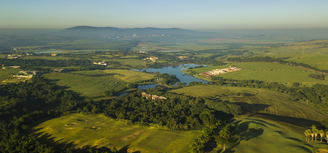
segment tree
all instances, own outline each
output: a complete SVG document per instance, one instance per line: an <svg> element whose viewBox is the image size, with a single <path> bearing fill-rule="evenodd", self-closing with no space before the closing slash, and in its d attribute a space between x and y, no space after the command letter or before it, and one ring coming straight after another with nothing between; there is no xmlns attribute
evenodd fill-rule
<svg viewBox="0 0 328 153"><path fill-rule="evenodd" d="M314 128L312 130L312 135L313 133L312 138L313 139L313 135L316 142L317 139L317 136L319 132L318 129ZM313 141L313 140L312 140L312 141Z"/></svg>
<svg viewBox="0 0 328 153"><path fill-rule="evenodd" d="M328 131L326 131L325 135L326 133L326 139L328 144Z"/></svg>
<svg viewBox="0 0 328 153"><path fill-rule="evenodd" d="M321 138L321 143L323 138L323 137L325 133L322 129L318 131L320 132L319 133Z"/></svg>
<svg viewBox="0 0 328 153"><path fill-rule="evenodd" d="M307 131L306 129L304 133L306 137L306 140L309 144L310 138L308 137L310 137L312 132L311 131L309 128Z"/></svg>
<svg viewBox="0 0 328 153"><path fill-rule="evenodd" d="M180 83L179 81L177 84L178 87L181 87L182 85L181 81Z"/></svg>
<svg viewBox="0 0 328 153"><path fill-rule="evenodd" d="M230 142L232 134L232 130L233 126L232 124L228 124L223 128L221 129L218 136L216 137L215 138L216 141L218 146L221 146L223 149L222 153L223 152L225 151L227 146Z"/></svg>
<svg viewBox="0 0 328 153"><path fill-rule="evenodd" d="M103 94L104 96L109 97L114 95L115 91L112 89L111 90L105 91Z"/></svg>

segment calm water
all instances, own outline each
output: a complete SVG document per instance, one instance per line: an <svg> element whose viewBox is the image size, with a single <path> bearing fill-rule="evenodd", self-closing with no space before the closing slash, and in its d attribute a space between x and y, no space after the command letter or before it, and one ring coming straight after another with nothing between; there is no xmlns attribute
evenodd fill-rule
<svg viewBox="0 0 328 153"><path fill-rule="evenodd" d="M171 66L160 68L151 68L139 70L131 69L134 71L142 71L146 70L148 72L155 72L166 73L172 75L176 75L176 76L180 81L180 82L188 84L191 82L195 81L199 81L205 83L209 82L208 81L202 80L181 72L181 70L189 68L192 68L196 66L200 66L201 65L193 64L184 64L176 66ZM138 89L142 89L146 90L149 88L154 88L159 85L157 84L149 84L145 85L140 85L139 84ZM126 95L127 93L125 92L116 97L117 98ZM176 86L176 84L172 85L175 86ZM203 65L204 67L207 65Z"/></svg>
<svg viewBox="0 0 328 153"><path fill-rule="evenodd" d="M33 52L37 54L46 53L51 53L62 52L64 51L58 51L55 50L51 51L43 51Z"/></svg>
<svg viewBox="0 0 328 153"><path fill-rule="evenodd" d="M202 80L181 72L182 69L191 68L196 66L200 66L201 65L193 64L183 64L181 65L175 66L171 66L160 68L151 68L140 70L141 71L146 70L148 72L155 72L166 73L172 75L176 75L176 76L180 81L180 82L188 84L191 82L195 81L199 81L205 83L209 82L208 81ZM176 84L173 85L176 86ZM205 66L207 65L202 65Z"/></svg>

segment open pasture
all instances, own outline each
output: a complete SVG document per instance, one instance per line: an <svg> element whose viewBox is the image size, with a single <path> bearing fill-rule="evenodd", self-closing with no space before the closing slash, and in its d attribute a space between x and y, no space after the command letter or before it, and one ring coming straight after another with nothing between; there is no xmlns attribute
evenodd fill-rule
<svg viewBox="0 0 328 153"><path fill-rule="evenodd" d="M292 61L300 63L305 63L314 67L318 67L316 68L327 70L328 68L328 63L327 58L328 60L328 54L278 54L274 55L269 55L269 56L277 58L280 57L288 57L290 58L285 60L290 61Z"/></svg>
<svg viewBox="0 0 328 153"><path fill-rule="evenodd" d="M88 145L92 147L107 147L109 148L116 147L118 150L128 146L127 152L133 152L137 151L144 152L188 152L190 143L198 136L199 131L192 131L174 132L150 127L126 126L123 122L114 120L106 117L103 115L91 115L71 114L73 115L64 116L43 122L34 128L35 132L41 141L54 144L58 146L62 143L71 143L76 148L81 148L84 146ZM53 142L49 142L49 138L53 138Z"/></svg>
<svg viewBox="0 0 328 153"><path fill-rule="evenodd" d="M264 89L259 89L240 87L227 87L212 85L208 85L206 86L202 85L200 86L194 86L186 87L179 89L171 90L170 92L192 96L197 97L210 97L215 99L218 98L221 100L226 101L240 105L242 108L244 115L250 115L254 117L269 119L287 126L291 128L295 131L302 133L303 130L310 127L313 124L321 124L316 121L324 120L327 116L323 114L313 107L301 101L295 101L288 95L277 92ZM248 95L246 96L238 96L237 97L238 93ZM220 95L222 97L217 97L216 95Z"/></svg>
<svg viewBox="0 0 328 153"><path fill-rule="evenodd" d="M117 92L123 90L125 87L125 82L112 76L96 76L98 77L90 76L78 75L62 73L49 73L43 75L44 78L49 80L52 83L54 83L58 85L67 90L71 90L79 94L82 96L91 98L95 98L103 96L103 92L109 90L109 89L113 89Z"/></svg>
<svg viewBox="0 0 328 153"><path fill-rule="evenodd" d="M328 83L327 81L323 81L316 79L310 78L308 75L315 72L303 69L298 67L287 65L275 63L228 63L226 65L207 67L192 69L198 73L202 73L208 71L216 69L226 68L230 66L237 66L238 68L242 68L242 70L234 72L226 73L218 76L222 77L226 79L247 80L259 80L267 82L275 82L291 84L294 82L300 82L305 85L310 85L318 83L324 83L324 84ZM201 76L197 76L195 77L204 78Z"/></svg>
<svg viewBox="0 0 328 153"><path fill-rule="evenodd" d="M154 77L154 75L149 73L138 72L129 70L112 69L110 70L101 70L83 71L76 71L70 72L74 74L91 75L96 75L109 74L113 74L115 78L120 79L127 82L135 82L140 81L153 79Z"/></svg>

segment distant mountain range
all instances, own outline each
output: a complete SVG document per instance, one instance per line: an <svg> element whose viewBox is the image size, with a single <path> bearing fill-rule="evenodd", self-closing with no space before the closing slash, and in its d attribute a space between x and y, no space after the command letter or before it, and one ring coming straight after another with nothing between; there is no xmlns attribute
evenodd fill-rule
<svg viewBox="0 0 328 153"><path fill-rule="evenodd" d="M92 37L90 38L99 37L106 38L110 37L113 38L125 36L130 37L151 36L155 35L159 36L176 35L202 35L206 33L197 31L183 29L177 28L155 28L151 27L143 28L125 28L107 27L103 27L81 26L77 26L75 27L67 28L67 29L57 32L56 35L64 36L81 37Z"/></svg>

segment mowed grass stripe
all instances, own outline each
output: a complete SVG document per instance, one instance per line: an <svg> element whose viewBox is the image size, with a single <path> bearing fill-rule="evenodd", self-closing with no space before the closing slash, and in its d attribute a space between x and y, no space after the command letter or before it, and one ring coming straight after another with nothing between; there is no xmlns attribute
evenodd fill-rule
<svg viewBox="0 0 328 153"><path fill-rule="evenodd" d="M52 138L58 143L67 143L71 142L75 145L75 148L81 148L86 145L90 145L92 147L115 147L119 149L128 145L131 152L137 151L146 152L188 152L190 143L199 135L199 131L193 131L173 132L149 127L127 126L122 122L107 118L103 115L92 115L73 114L66 116L64 116L43 122L34 128L36 134L42 134L38 137L48 143L47 139Z"/></svg>

